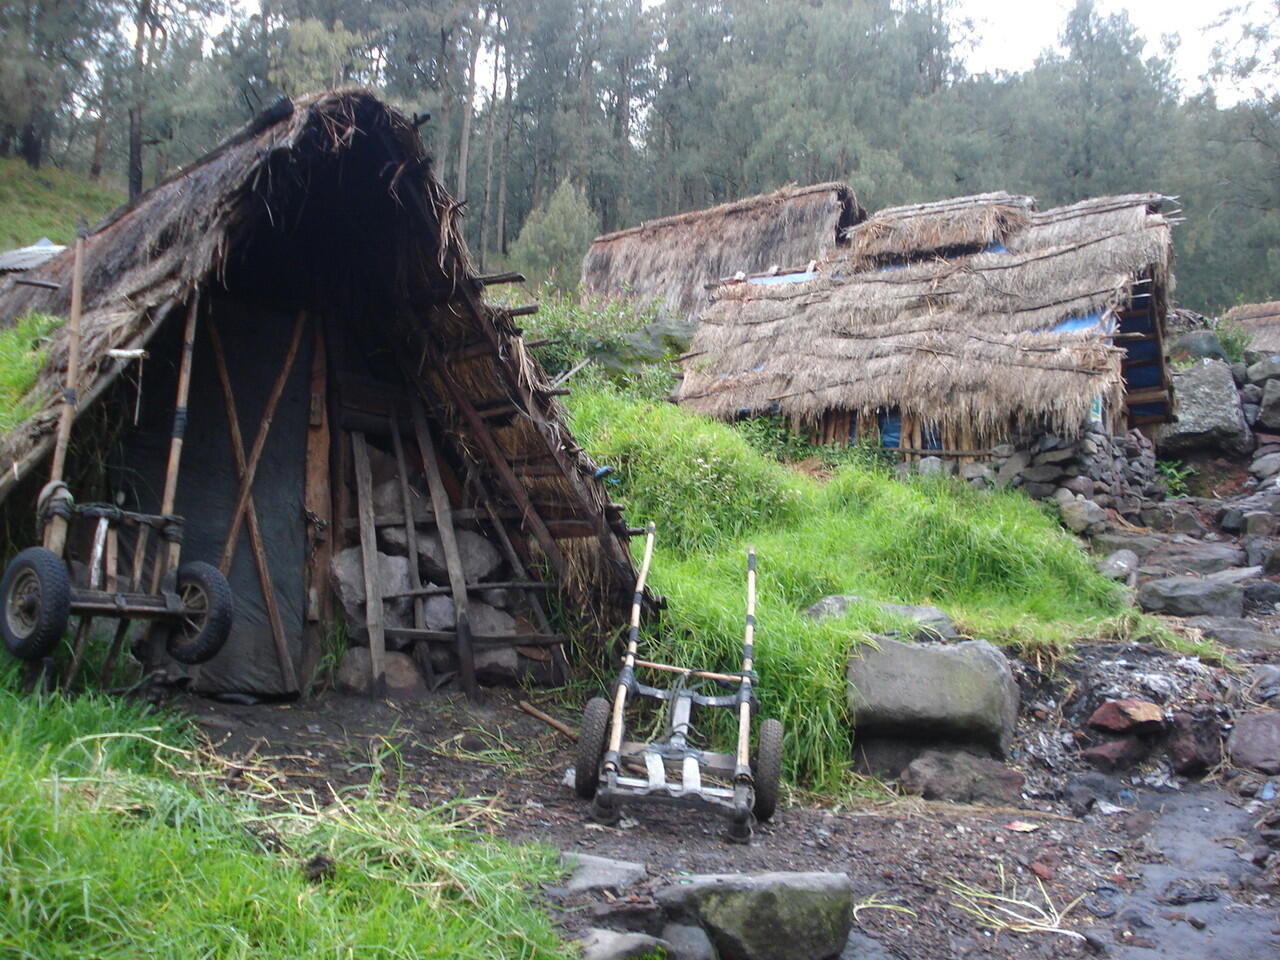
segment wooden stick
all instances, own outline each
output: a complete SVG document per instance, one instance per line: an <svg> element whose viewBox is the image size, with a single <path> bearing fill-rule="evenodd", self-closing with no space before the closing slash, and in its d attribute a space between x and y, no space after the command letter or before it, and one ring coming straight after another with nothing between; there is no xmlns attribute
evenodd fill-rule
<svg viewBox="0 0 1280 960"><path fill-rule="evenodd" d="M756 555L754 546L747 546L747 607L745 620L743 650L740 685L747 693L740 704L736 754L736 764L735 777L750 777L750 721L751 711L750 692L752 684L750 675L753 668L756 597Z"/></svg>
<svg viewBox="0 0 1280 960"><path fill-rule="evenodd" d="M436 449L421 402L416 396L411 404L414 429L428 484L432 505L445 558L455 612L457 636L457 649L460 665L460 680L464 691L469 698L476 697L476 688L474 654L472 649L467 586L451 514L451 505L440 472Z"/></svg>
<svg viewBox="0 0 1280 960"><path fill-rule="evenodd" d="M396 460L402 504L405 519L404 528L406 537L410 586L413 597L413 627L425 628L425 613L426 599L420 592L423 588L420 574L416 524L414 520L413 502L407 477L407 466L397 420L393 414L391 418L391 435L394 455ZM429 689L434 686L434 668L428 655L421 660Z"/></svg>
<svg viewBox="0 0 1280 960"><path fill-rule="evenodd" d="M75 239L71 306L68 328L68 356L63 397L53 454L50 483L62 482L71 429L78 409L79 360L81 341L81 328L84 236L81 229ZM44 547L61 556L65 549L68 523L65 517L53 516L43 532Z"/></svg>
<svg viewBox="0 0 1280 960"><path fill-rule="evenodd" d="M81 665L92 622L92 617L87 615L81 615L73 648L72 658L62 685L64 694L69 692Z"/></svg>
<svg viewBox="0 0 1280 960"><path fill-rule="evenodd" d="M624 660L624 673L633 670L635 665L640 621L645 586L652 558L656 535L656 525L651 520L646 529L646 539L641 566L636 581L633 599L627 651ZM626 683L620 681L615 692L611 719L609 744L604 765L606 770L618 771L618 757L624 733L623 715L628 687Z"/></svg>
<svg viewBox="0 0 1280 960"><path fill-rule="evenodd" d="M304 503L308 522L307 621L316 622L327 619L331 594L327 587L329 565L334 543L331 482L331 446L330 419L327 398L327 364L325 335L321 324L316 324L312 361L309 427L307 440Z"/></svg>
<svg viewBox="0 0 1280 960"><path fill-rule="evenodd" d="M578 734L563 722L538 709L526 701L521 700L517 702L520 709L550 726L572 740L578 740Z"/></svg>
<svg viewBox="0 0 1280 960"><path fill-rule="evenodd" d="M371 469L364 433L353 432L351 436L357 491L357 507L360 524L360 534L366 602L366 622L370 637L370 653L372 678L371 695L376 698L384 696L386 691L385 672L385 640L379 566L376 539L376 529L373 524L372 482Z"/></svg>
<svg viewBox="0 0 1280 960"><path fill-rule="evenodd" d="M246 508L250 544L267 613L283 682L287 692L297 692L299 688L267 560L265 546L253 498L250 494ZM210 324L210 338L230 431L232 453L238 481L243 482L246 470L243 440L222 342L216 325ZM229 572L231 557L224 556L221 570L225 577Z"/></svg>
<svg viewBox="0 0 1280 960"><path fill-rule="evenodd" d="M233 514L222 557L221 567L228 568L238 542L239 535L258 466L275 412L297 355L306 320L306 311L299 311L284 364L274 384L265 408L252 451L248 457L239 495Z"/></svg>

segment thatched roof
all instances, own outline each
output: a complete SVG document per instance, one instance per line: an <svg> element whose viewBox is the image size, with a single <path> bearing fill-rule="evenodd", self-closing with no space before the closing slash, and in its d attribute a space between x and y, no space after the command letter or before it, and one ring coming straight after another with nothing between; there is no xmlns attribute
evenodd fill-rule
<svg viewBox="0 0 1280 960"><path fill-rule="evenodd" d="M528 353L508 311L485 306L457 225L460 207L431 174L430 160L411 120L364 91L338 91L279 103L230 140L95 227L85 242L85 287L79 392L83 414L132 361L111 356L111 350L143 348L168 320L185 315L190 298L228 288L294 312L300 309L379 323L400 352L394 359L445 428L455 461L474 468L507 508L528 520L528 509L511 500L456 396L478 407L509 406L509 416L486 416L491 436L543 517L570 531L556 537L564 558L564 586L577 596L607 602L611 618L630 597L633 570L618 516L592 475L597 466L572 440L540 364ZM48 457L68 358L64 326L27 401L36 414L0 438L0 500ZM29 310L64 316L69 312L73 257L71 249L26 276L60 284L56 291L0 280L0 325L7 326Z"/></svg>
<svg viewBox="0 0 1280 960"><path fill-rule="evenodd" d="M582 286L589 295L615 297L628 296L657 306L664 315L680 319L691 318L706 300L706 285L741 272L748 273L826 258L838 249L843 231L866 216L850 187L843 183L833 182L802 187L788 186L771 193L651 221L596 238L583 261Z"/></svg>
<svg viewBox="0 0 1280 960"><path fill-rule="evenodd" d="M850 245L850 259L860 266L916 260L957 253L973 253L1003 241L1011 234L1028 226L1034 202L1031 198L998 192L920 204L887 208L845 232Z"/></svg>
<svg viewBox="0 0 1280 960"><path fill-rule="evenodd" d="M0 253L0 274L25 271L41 265L63 251L64 246L52 243L48 238L42 238L34 244Z"/></svg>
<svg viewBox="0 0 1280 960"><path fill-rule="evenodd" d="M935 229L913 215L888 233L874 224L894 222L878 215L867 221L878 239L915 233L927 246L967 236L1006 250L927 258L902 249L902 266L865 267L863 257L882 258L887 244L819 265L815 276L792 283L732 282L718 288L685 359L679 401L698 411L725 418L777 411L801 423L811 423L828 410L873 411L894 408L945 427L969 425L981 432L1004 433L1013 422L1037 422L1068 431L1078 428L1098 395L1116 403L1122 394L1121 350L1110 345L1102 329L1050 332L1065 320L1106 313L1127 303L1135 280L1152 278L1161 313L1171 282L1171 227L1158 210L1163 198L1153 194L1095 200L1038 214L1029 200L997 195L936 205L941 223ZM861 227L851 232L855 252Z"/></svg>
<svg viewBox="0 0 1280 960"><path fill-rule="evenodd" d="M1228 311L1222 318L1223 322L1236 323L1250 335L1250 349L1263 351L1280 350L1280 300L1262 303L1239 305Z"/></svg>

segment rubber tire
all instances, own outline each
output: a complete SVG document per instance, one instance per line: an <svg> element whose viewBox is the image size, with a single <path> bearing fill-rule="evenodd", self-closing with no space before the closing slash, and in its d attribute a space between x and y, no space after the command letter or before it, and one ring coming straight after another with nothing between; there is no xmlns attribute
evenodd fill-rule
<svg viewBox="0 0 1280 960"><path fill-rule="evenodd" d="M754 787L754 798L753 813L758 821L767 821L771 819L776 809L778 799L782 765L784 728L780 721L768 717L760 725L756 755L752 764L752 772Z"/></svg>
<svg viewBox="0 0 1280 960"><path fill-rule="evenodd" d="M70 615L70 576L65 561L57 555L44 547L31 547L19 553L9 564L0 583L0 631L10 652L19 659L30 661L38 660L48 655L65 634ZM16 583L25 573L36 578L40 592L40 603L32 629L23 636L15 632L9 618L9 597Z"/></svg>
<svg viewBox="0 0 1280 960"><path fill-rule="evenodd" d="M588 702L584 710L583 719L578 741L577 758L575 766L575 792L581 799L588 800L595 796L599 782L600 765L605 752L611 717L611 703L603 697L595 697Z"/></svg>
<svg viewBox="0 0 1280 960"><path fill-rule="evenodd" d="M167 652L174 660L189 665L206 662L219 652L228 638L233 618L233 598L228 582L218 569L203 561L192 561L180 567L177 574L177 590L180 595L185 584L197 585L204 593L209 606L204 625L194 637L184 640L176 626L170 630L166 645Z"/></svg>

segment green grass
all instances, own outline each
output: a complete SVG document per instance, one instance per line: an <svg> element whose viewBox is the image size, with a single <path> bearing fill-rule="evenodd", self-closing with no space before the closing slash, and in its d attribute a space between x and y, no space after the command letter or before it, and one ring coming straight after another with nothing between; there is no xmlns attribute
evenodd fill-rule
<svg viewBox="0 0 1280 960"><path fill-rule="evenodd" d="M1049 508L1014 492L983 492L948 478L897 479L888 468L854 456L824 484L796 472L759 450L736 428L687 413L669 404L634 398L599 382L583 382L569 400L576 437L598 460L615 467L613 497L626 503L631 523L655 522L660 533L650 584L670 600L662 625L647 642L646 653L683 665L732 669L740 654L744 607L746 545L755 544L759 561L758 658L764 713L779 717L789 729L786 758L788 777L795 785L827 792L841 792L850 781L851 729L845 706L844 668L849 651L872 634L897 626L872 603L858 605L841 619L814 623L802 611L824 595L853 593L873 600L937 604L949 612L965 633L1035 652L1063 653L1075 639L1107 635L1126 608L1123 589L1094 572L1092 560L1061 527Z"/></svg>
<svg viewBox="0 0 1280 960"><path fill-rule="evenodd" d="M28 313L17 320L14 326L0 330L0 433L9 430L29 417L34 411L25 399L46 359L49 333L63 322L62 318L33 313Z"/></svg>
<svg viewBox="0 0 1280 960"><path fill-rule="evenodd" d="M34 171L20 159L0 157L0 251L30 245L45 237L56 243L66 244L74 239L78 216L85 215L91 227L94 222L125 201L125 194L101 184L95 184L80 176L48 167Z"/></svg>
<svg viewBox="0 0 1280 960"><path fill-rule="evenodd" d="M197 768L189 732L175 719L156 716L133 704L99 698L21 698L3 689L0 702L0 956L17 958L242 958L256 960L349 957L431 958L569 957L545 914L531 906L532 891L560 876L555 850L514 846L479 837L466 821L478 812L474 803L424 810L357 791L322 809L275 805L269 810L215 788L215 778ZM321 855L332 860L331 873L309 880L303 865Z"/></svg>

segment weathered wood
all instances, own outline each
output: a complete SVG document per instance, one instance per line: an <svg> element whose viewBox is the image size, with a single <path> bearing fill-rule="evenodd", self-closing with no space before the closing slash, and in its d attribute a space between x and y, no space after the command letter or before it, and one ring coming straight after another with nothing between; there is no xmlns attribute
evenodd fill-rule
<svg viewBox="0 0 1280 960"><path fill-rule="evenodd" d="M474 645L489 646L554 646L564 644L565 638L560 634L527 633L504 635L485 635L469 633L467 642ZM388 626L384 628L385 636L423 641L452 643L458 646L459 634L453 631L446 631Z"/></svg>
<svg viewBox="0 0 1280 960"><path fill-rule="evenodd" d="M1154 402L1168 402L1169 394L1166 387L1158 386L1131 391L1125 397L1126 404L1131 407L1136 404Z"/></svg>
<svg viewBox="0 0 1280 960"><path fill-rule="evenodd" d="M413 608L413 625L416 629L425 627L425 598L420 592L423 588L420 574L416 524L413 520L413 501L407 478L407 466L397 421L393 415L391 422L392 427L391 434L394 455L396 459L402 505L405 521L403 525L406 538L409 576L411 589L409 595L414 597ZM429 687L434 686L434 669L428 656L424 661L425 678Z"/></svg>
<svg viewBox="0 0 1280 960"><path fill-rule="evenodd" d="M543 590L552 589L554 585L541 581L523 579L517 580L467 584L466 588L469 594L498 589ZM420 584L407 591L385 594L383 600L390 600L411 597L424 597L450 594L453 587L434 585L424 586Z"/></svg>
<svg viewBox="0 0 1280 960"><path fill-rule="evenodd" d="M286 692L293 693L299 690L296 674L290 653L270 570L254 500L251 493L246 504L246 516L251 550L258 576L283 682ZM233 460L238 480L242 483L247 471L242 434L224 350L216 325L210 324L210 339L228 422ZM230 571L231 557L224 554L221 571L225 577Z"/></svg>
<svg viewBox="0 0 1280 960"><path fill-rule="evenodd" d="M78 411L79 358L81 343L81 324L83 277L83 255L84 239L81 231L77 236L74 247L73 276L70 316L68 320L68 355L63 398L56 434L50 477L50 483L62 482L70 433ZM65 551L68 528L68 518L55 515L50 517L42 533L44 547L61 556Z"/></svg>
<svg viewBox="0 0 1280 960"><path fill-rule="evenodd" d="M521 283L526 282L526 278L524 274L514 271L478 276L474 280L481 286L490 286L511 283Z"/></svg>
<svg viewBox="0 0 1280 960"><path fill-rule="evenodd" d="M528 304L516 307L506 308L503 310L508 316L513 317L532 315L536 314L539 310L539 304Z"/></svg>
<svg viewBox="0 0 1280 960"><path fill-rule="evenodd" d="M327 396L327 353L323 327L317 323L314 339L311 376L309 429L307 438L304 492L304 503L308 525L309 545L306 573L307 619L312 622L327 620L330 610L330 592L327 586L327 580L334 539L332 531L331 442Z"/></svg>
<svg viewBox="0 0 1280 960"><path fill-rule="evenodd" d="M222 556L222 567L227 568L236 547L256 472L277 407L284 390L298 352L306 321L306 311L299 311L285 360L273 386L263 413L254 445L246 461L246 471L241 481L241 485Z"/></svg>
<svg viewBox="0 0 1280 960"><path fill-rule="evenodd" d="M540 720L563 734L571 740L578 740L578 734L564 723L542 711L526 701L521 700L517 703L521 710Z"/></svg>
<svg viewBox="0 0 1280 960"><path fill-rule="evenodd" d="M475 667L470 626L467 586L451 514L451 504L440 473L436 448L421 401L415 397L412 406L412 418L427 481L438 532L445 558L454 606L457 635L457 650L460 666L460 680L464 691L469 698L476 695Z"/></svg>
<svg viewBox="0 0 1280 960"><path fill-rule="evenodd" d="M357 487L357 511L360 522L360 535L366 603L366 624L369 636L372 681L370 694L375 698L384 696L386 691L385 674L385 638L380 578L376 540L376 530L373 523L372 476L366 441L362 432L351 433L354 471Z"/></svg>

